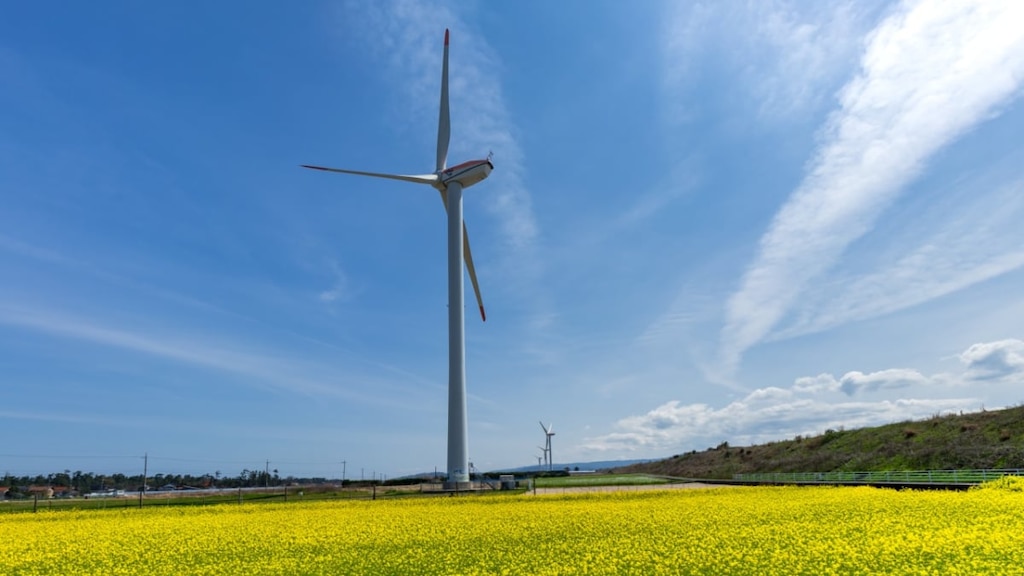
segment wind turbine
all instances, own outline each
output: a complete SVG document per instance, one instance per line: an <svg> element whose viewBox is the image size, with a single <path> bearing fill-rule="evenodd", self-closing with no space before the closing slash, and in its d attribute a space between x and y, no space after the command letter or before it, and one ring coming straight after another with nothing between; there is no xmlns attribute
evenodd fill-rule
<svg viewBox="0 0 1024 576"><path fill-rule="evenodd" d="M464 281L461 265L464 260L472 284L482 319L486 319L463 216L463 190L485 179L494 168L490 158L467 161L450 168L446 167L450 135L448 83L449 32L446 28L444 40L436 162L435 171L429 174L409 175L369 172L308 165L301 165L310 169L391 179L430 185L438 190L447 213L448 298L449 350L449 378L447 488L464 488L470 480L468 465L468 437L465 374L464 297Z"/></svg>
<svg viewBox="0 0 1024 576"><path fill-rule="evenodd" d="M555 434L553 431L553 424L546 426L540 420L540 425L546 436L545 451L548 458L548 468L550 472L553 464L553 460L551 444L551 439Z"/></svg>
<svg viewBox="0 0 1024 576"><path fill-rule="evenodd" d="M542 455L544 460L544 465L547 466L548 464L548 448L542 447L543 446L538 446L538 448L542 451Z"/></svg>

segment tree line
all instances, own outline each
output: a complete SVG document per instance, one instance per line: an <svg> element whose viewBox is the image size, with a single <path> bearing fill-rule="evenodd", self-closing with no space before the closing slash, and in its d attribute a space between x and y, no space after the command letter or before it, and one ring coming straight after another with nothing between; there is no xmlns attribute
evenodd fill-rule
<svg viewBox="0 0 1024 576"><path fill-rule="evenodd" d="M232 476L223 475L220 471L196 475L190 474L151 474L144 478L142 474L130 475L119 473L110 474L65 470L57 473L17 476L7 473L0 479L0 487L8 487L8 495L12 496L31 487L40 487L63 488L80 494L108 490L140 491L145 484L147 492L173 486L176 489L201 488L225 488L279 486L296 483L300 484L323 483L328 481L324 478L298 478L291 476L281 477L277 470L243 469L239 474Z"/></svg>

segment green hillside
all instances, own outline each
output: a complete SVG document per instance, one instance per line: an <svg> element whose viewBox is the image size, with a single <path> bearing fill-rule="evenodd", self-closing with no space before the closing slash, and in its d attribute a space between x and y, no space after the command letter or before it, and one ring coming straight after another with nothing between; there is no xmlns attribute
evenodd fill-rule
<svg viewBox="0 0 1024 576"><path fill-rule="evenodd" d="M954 415L937 415L927 419L852 430L827 430L824 434L752 446L732 446L725 442L715 448L676 455L664 460L632 465L614 471L666 475L682 477L726 479L738 473L860 471L991 468L1024 468L1024 406L1006 409Z"/></svg>

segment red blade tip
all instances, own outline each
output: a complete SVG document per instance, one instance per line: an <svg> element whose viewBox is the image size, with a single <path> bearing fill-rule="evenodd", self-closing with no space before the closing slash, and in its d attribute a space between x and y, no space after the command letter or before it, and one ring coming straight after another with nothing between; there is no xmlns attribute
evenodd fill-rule
<svg viewBox="0 0 1024 576"><path fill-rule="evenodd" d="M486 322L486 317L485 312L483 306L479 306L480 310L482 321Z"/></svg>
<svg viewBox="0 0 1024 576"><path fill-rule="evenodd" d="M449 45L449 31L450 30L446 29L445 34L444 45L447 46Z"/></svg>

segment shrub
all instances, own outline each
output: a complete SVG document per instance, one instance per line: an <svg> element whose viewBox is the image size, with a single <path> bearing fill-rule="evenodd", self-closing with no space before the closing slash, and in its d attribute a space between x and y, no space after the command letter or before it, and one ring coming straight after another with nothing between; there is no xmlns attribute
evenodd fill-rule
<svg viewBox="0 0 1024 576"><path fill-rule="evenodd" d="M980 484L971 488L971 490L996 490L1012 492L1024 492L1024 477L1014 476L1003 476L997 479Z"/></svg>

